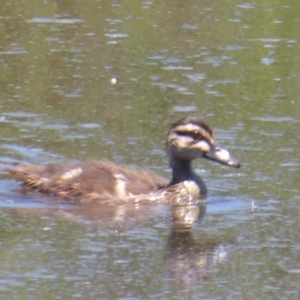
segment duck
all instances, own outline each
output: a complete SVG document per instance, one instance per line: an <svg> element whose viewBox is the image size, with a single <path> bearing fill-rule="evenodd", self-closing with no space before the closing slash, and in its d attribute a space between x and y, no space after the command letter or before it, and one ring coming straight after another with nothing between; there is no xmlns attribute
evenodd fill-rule
<svg viewBox="0 0 300 300"><path fill-rule="evenodd" d="M172 172L172 177L169 181L146 168L126 166L103 160L89 160L85 162L71 163L50 163L43 165L31 165L23 163L16 163L14 167L6 168L6 170L12 177L21 182L22 190L38 192L63 199L67 201L82 204L117 204L132 203L137 204L145 202L179 205L188 205L206 197L207 193L207 188L203 180L192 168L192 162L198 158L202 158L232 167L238 168L242 165L216 142L212 129L202 120L191 116L187 116L173 123L168 132L166 142L166 150Z"/></svg>

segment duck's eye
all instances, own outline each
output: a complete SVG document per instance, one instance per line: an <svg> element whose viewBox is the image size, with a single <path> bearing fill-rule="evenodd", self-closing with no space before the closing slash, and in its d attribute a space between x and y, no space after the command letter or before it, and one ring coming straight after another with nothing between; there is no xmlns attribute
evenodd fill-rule
<svg viewBox="0 0 300 300"><path fill-rule="evenodd" d="M195 131L191 133L191 136L195 139L200 139L201 138L199 132L200 131Z"/></svg>

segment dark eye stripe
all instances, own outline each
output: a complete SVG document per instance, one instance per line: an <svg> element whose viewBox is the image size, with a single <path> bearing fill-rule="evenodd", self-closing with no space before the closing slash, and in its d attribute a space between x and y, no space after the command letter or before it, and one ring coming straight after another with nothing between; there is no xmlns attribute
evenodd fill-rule
<svg viewBox="0 0 300 300"><path fill-rule="evenodd" d="M199 140L203 138L201 134L197 131L192 132L190 131L177 131L177 134L183 136L188 136L194 139Z"/></svg>

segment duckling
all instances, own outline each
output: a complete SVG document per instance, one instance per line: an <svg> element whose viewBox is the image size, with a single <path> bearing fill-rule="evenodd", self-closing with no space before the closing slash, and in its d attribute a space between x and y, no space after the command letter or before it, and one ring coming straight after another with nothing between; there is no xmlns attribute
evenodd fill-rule
<svg viewBox="0 0 300 300"><path fill-rule="evenodd" d="M193 203L197 199L205 197L207 190L205 183L192 169L192 161L198 158L203 158L233 167L240 168L240 163L230 155L228 151L218 146L214 138L212 129L204 122L194 117L185 117L172 124L167 136L166 147L170 166L172 170L172 177L170 182L145 168L135 168L118 165L112 162L91 160L84 163L52 163L44 165L26 165L21 163L15 168L6 169L15 179L21 181L24 188L60 197L67 200L84 204L91 203L101 203L110 204L131 202L140 203L148 201L160 203L184 204Z"/></svg>

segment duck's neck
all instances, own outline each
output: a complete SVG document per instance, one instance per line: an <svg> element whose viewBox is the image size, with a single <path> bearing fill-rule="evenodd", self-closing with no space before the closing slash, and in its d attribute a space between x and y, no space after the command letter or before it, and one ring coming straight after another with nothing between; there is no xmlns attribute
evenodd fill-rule
<svg viewBox="0 0 300 300"><path fill-rule="evenodd" d="M191 162L186 160L175 159L170 162L170 165L172 169L172 179L170 185L173 185L181 182L187 180L192 180L194 174L192 170Z"/></svg>
<svg viewBox="0 0 300 300"><path fill-rule="evenodd" d="M173 159L170 163L170 165L172 169L172 179L169 185L171 186L187 180L188 181L193 181L199 186L201 193L202 194L206 194L207 190L206 186L202 179L193 171L191 161L179 159Z"/></svg>

